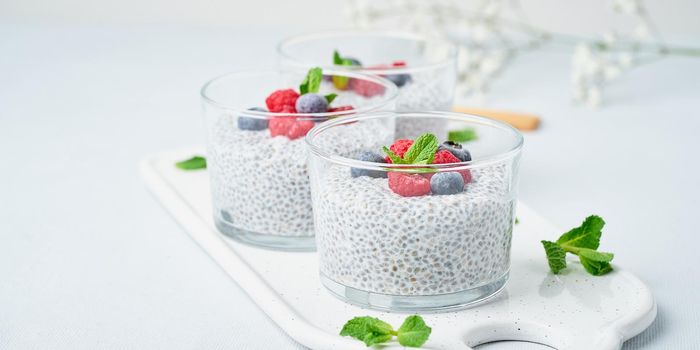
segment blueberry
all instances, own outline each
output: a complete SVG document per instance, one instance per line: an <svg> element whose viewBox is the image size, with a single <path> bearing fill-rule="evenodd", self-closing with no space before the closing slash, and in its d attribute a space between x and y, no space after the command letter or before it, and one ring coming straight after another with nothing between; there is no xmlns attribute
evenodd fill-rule
<svg viewBox="0 0 700 350"><path fill-rule="evenodd" d="M296 100L296 105L295 105L297 113L323 113L327 111L328 107L328 103L325 97L321 95L317 94L308 93L301 96Z"/></svg>
<svg viewBox="0 0 700 350"><path fill-rule="evenodd" d="M267 129L268 127L268 120L263 117L258 118L243 116L239 116L237 120L237 125L239 129L244 130L251 130L255 131ZM256 107L248 109L252 111L256 111L267 112L267 110L262 108Z"/></svg>
<svg viewBox="0 0 700 350"><path fill-rule="evenodd" d="M371 170L355 168L351 168L351 176L353 177L368 176L374 178L387 178L387 172L383 171L375 170ZM379 154L373 152L365 151L359 155L357 159L362 161L378 163L386 163L384 157Z"/></svg>
<svg viewBox="0 0 700 350"><path fill-rule="evenodd" d="M407 83L412 81L412 79L411 75L407 74L392 74L394 75L389 75L385 76L385 78L393 82L397 87L401 87L405 85Z"/></svg>
<svg viewBox="0 0 700 350"><path fill-rule="evenodd" d="M461 174L457 172L441 172L433 175L430 181L430 187L433 194L438 195L445 195L456 194L462 192L464 188L464 180Z"/></svg>
<svg viewBox="0 0 700 350"><path fill-rule="evenodd" d="M463 162L471 161L471 156L469 150L463 149L461 144L451 141L446 141L441 145L439 146L439 150L447 150Z"/></svg>

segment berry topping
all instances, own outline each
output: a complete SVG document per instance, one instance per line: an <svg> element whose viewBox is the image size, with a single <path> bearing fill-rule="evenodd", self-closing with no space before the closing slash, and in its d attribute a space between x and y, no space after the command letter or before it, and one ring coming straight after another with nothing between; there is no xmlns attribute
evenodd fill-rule
<svg viewBox="0 0 700 350"><path fill-rule="evenodd" d="M296 120L291 126L287 134L288 138L293 140L305 136L315 125L314 121L308 120Z"/></svg>
<svg viewBox="0 0 700 350"><path fill-rule="evenodd" d="M295 117L274 117L269 122L270 135L274 137L277 136L285 136L292 140L305 136L308 132L316 124L312 121L308 120L299 120Z"/></svg>
<svg viewBox="0 0 700 350"><path fill-rule="evenodd" d="M461 163L462 161L449 151L445 149L438 151L435 156L433 163L436 164ZM462 176L465 184L471 182L472 177L469 169L464 170L460 170L458 171ZM434 174L427 174L430 179Z"/></svg>
<svg viewBox="0 0 700 350"><path fill-rule="evenodd" d="M391 81L398 87L402 87L407 83L412 81L411 75L403 73L399 74L391 74L383 75L381 76ZM369 67L369 69L382 69L386 70L394 68L407 66L404 61L395 61L390 65L386 65L382 64Z"/></svg>
<svg viewBox="0 0 700 350"><path fill-rule="evenodd" d="M291 89L285 89L281 90L277 90L267 97L266 102L267 107L269 111L275 113L282 112L295 113L296 111L295 107L296 101L299 97L299 94L295 90Z"/></svg>
<svg viewBox="0 0 700 350"><path fill-rule="evenodd" d="M328 102L326 98L318 94L312 93L308 93L300 96L296 101L295 106L297 113L323 113L327 111L328 107Z"/></svg>
<svg viewBox="0 0 700 350"><path fill-rule="evenodd" d="M329 112L334 112L347 111L354 110L353 106L347 105L343 106L341 106L330 108L326 111Z"/></svg>
<svg viewBox="0 0 700 350"><path fill-rule="evenodd" d="M463 177L460 173L456 172L442 172L434 174L431 178L430 181L430 187L433 194L438 195L445 195L456 194L462 192L464 188L465 183Z"/></svg>
<svg viewBox="0 0 700 350"><path fill-rule="evenodd" d="M295 117L273 117L269 122L269 129L271 137L280 136L287 136L287 133L290 128L292 124L296 122Z"/></svg>
<svg viewBox="0 0 700 350"><path fill-rule="evenodd" d="M461 161L464 162L471 161L471 156L468 150L463 149L461 144L451 141L446 141L441 145L439 146L439 150L446 150L451 153Z"/></svg>
<svg viewBox="0 0 700 350"><path fill-rule="evenodd" d="M248 130L257 131L266 129L268 126L268 121L265 117L261 116L262 117L257 117L239 116L237 119L237 125L240 130ZM264 108L254 107L248 110L255 111L268 112Z"/></svg>
<svg viewBox="0 0 700 350"><path fill-rule="evenodd" d="M412 81L412 79L411 75L407 74L390 74L392 75L387 75L384 77L394 83L397 87L402 87L408 83Z"/></svg>
<svg viewBox="0 0 700 350"><path fill-rule="evenodd" d="M360 66L362 65L360 61L354 58L350 57L342 57L338 51L334 51L333 56L333 64L339 66ZM342 90L347 90L350 86L350 78L342 76L333 76L332 78L333 84L337 89Z"/></svg>
<svg viewBox="0 0 700 350"><path fill-rule="evenodd" d="M414 141L409 139L398 139L388 148L392 151L398 156L403 158L404 155L407 151L412 145ZM392 163L391 158L387 157L385 158L387 163Z"/></svg>
<svg viewBox="0 0 700 350"><path fill-rule="evenodd" d="M355 93L365 97L372 97L384 93L384 86L381 85L372 81L360 79L350 79L350 85Z"/></svg>
<svg viewBox="0 0 700 350"><path fill-rule="evenodd" d="M447 150L439 150L435 155L433 162L435 164L461 163L459 162L461 162L457 157Z"/></svg>
<svg viewBox="0 0 700 350"><path fill-rule="evenodd" d="M353 177L368 176L374 178L383 178L387 177L387 173L385 171L375 170L371 170L356 168L351 168L351 176ZM381 163L385 163L385 159L379 154L373 152L365 151L358 155L360 156L356 159L367 162Z"/></svg>
<svg viewBox="0 0 700 350"><path fill-rule="evenodd" d="M428 195L431 189L430 180L418 174L412 174L397 172L388 172L388 180L389 188L395 193L405 197Z"/></svg>

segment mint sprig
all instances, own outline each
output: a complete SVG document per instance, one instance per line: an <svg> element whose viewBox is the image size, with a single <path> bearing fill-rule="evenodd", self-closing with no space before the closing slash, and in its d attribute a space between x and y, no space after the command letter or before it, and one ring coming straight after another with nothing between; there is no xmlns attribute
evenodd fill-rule
<svg viewBox="0 0 700 350"><path fill-rule="evenodd" d="M325 99L326 99L329 105L333 102L338 95L334 93L330 93L332 94L325 95Z"/></svg>
<svg viewBox="0 0 700 350"><path fill-rule="evenodd" d="M357 64L351 59L342 57L338 51L334 49L333 56L333 64L339 66L353 66ZM347 89L349 82L349 77L345 76L333 76L332 79L335 86L340 89Z"/></svg>
<svg viewBox="0 0 700 350"><path fill-rule="evenodd" d="M581 226L574 228L560 236L558 240L554 242L543 240L542 241L551 271L556 274L566 268L566 253L577 255L584 269L592 275L597 276L603 275L613 270L610 264L615 255L611 253L597 251L605 222L602 218L596 215L591 215L585 219Z"/></svg>
<svg viewBox="0 0 700 350"><path fill-rule="evenodd" d="M366 316L356 317L348 321L343 327L340 333L341 336L349 336L364 342L367 347L377 344L389 342L395 335L402 346L413 347L420 347L427 341L432 330L419 315L411 315L406 318L401 326L396 332L390 324L377 318Z"/></svg>
<svg viewBox="0 0 700 350"><path fill-rule="evenodd" d="M408 149L402 158L385 146L384 145L383 150L392 161L393 164L431 164L435 157L439 146L437 137L429 132L418 137Z"/></svg>
<svg viewBox="0 0 700 350"><path fill-rule="evenodd" d="M318 67L314 67L309 70L305 78L299 87L300 95L303 95L309 93L317 93L320 89L323 77L322 69ZM338 95L334 93L332 93L324 96L328 103L330 105Z"/></svg>
<svg viewBox="0 0 700 350"><path fill-rule="evenodd" d="M356 64L351 59L342 57L338 51L334 49L333 56L333 63L334 65L345 66L352 66Z"/></svg>
<svg viewBox="0 0 700 350"><path fill-rule="evenodd" d="M307 93L315 93L319 91L321 83L323 76L322 69L319 67L314 67L309 70L305 78L301 84L299 88L301 96Z"/></svg>
<svg viewBox="0 0 700 350"><path fill-rule="evenodd" d="M207 165L205 157L199 156L193 156L192 158L180 161L175 164L177 168L184 170L191 170L206 169Z"/></svg>
<svg viewBox="0 0 700 350"><path fill-rule="evenodd" d="M449 131L447 139L450 141L461 143L476 140L478 136L475 129L471 128L466 128L458 130L453 130Z"/></svg>

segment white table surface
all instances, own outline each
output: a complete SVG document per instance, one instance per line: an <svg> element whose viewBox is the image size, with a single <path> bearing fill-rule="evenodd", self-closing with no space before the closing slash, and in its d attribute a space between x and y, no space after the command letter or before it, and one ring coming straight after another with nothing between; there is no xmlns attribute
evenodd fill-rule
<svg viewBox="0 0 700 350"><path fill-rule="evenodd" d="M172 349L295 349L302 348L277 328L217 266L198 248L146 191L136 166L143 155L166 149L203 143L204 133L197 90L209 77L243 67L270 66L274 63L274 44L289 30L258 30L39 26L0 23L0 233L0 348L109 349L167 348ZM544 117L541 130L527 135L521 185L521 199L559 226L572 227L593 212L607 219L602 248L616 253L615 261L638 275L652 287L660 310L656 322L643 334L627 342L624 349L688 349L700 347L700 313L697 218L700 207L700 138L700 60L673 59L637 70L609 89L610 107L597 111L569 104L569 55L563 51L525 55L495 85L487 105L539 113ZM487 348L507 348L502 344Z"/></svg>

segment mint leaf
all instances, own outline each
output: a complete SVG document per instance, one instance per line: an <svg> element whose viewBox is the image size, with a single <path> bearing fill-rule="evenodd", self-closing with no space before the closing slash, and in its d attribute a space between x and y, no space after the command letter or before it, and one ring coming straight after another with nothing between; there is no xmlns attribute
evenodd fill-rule
<svg viewBox="0 0 700 350"><path fill-rule="evenodd" d="M568 252L579 256L579 260L586 271L592 275L597 276L603 275L613 270L610 264L614 257L612 253L597 251L605 222L602 218L596 215L592 215L587 217L581 225L563 234L556 242L542 241L544 247L547 255L549 265L551 269L555 274L566 267L565 255Z"/></svg>
<svg viewBox="0 0 700 350"><path fill-rule="evenodd" d="M322 69L318 67L314 67L309 70L304 80L301 84L299 88L301 96L307 93L315 93L319 91L322 79L323 78Z"/></svg>
<svg viewBox="0 0 700 350"><path fill-rule="evenodd" d="M436 136L430 133L426 133L418 137L403 156L404 162L407 164L428 164L432 163L438 148L438 141Z"/></svg>
<svg viewBox="0 0 700 350"><path fill-rule="evenodd" d="M605 252L599 252L591 249L581 248L578 253L580 262L586 270L591 274L595 276L603 275L613 270L611 265L608 263L614 258L614 254Z"/></svg>
<svg viewBox="0 0 700 350"><path fill-rule="evenodd" d="M448 132L448 137L447 137L449 141L457 142L461 143L462 142L466 142L474 140L478 138L477 134L475 129L471 128L466 128L459 130L452 130Z"/></svg>
<svg viewBox="0 0 700 350"><path fill-rule="evenodd" d="M549 266L551 270L554 274L558 274L562 270L566 268L566 261L565 257L567 252L560 246L556 243L544 240L541 241L545 250L547 257Z"/></svg>
<svg viewBox="0 0 700 350"><path fill-rule="evenodd" d="M420 347L427 341L431 333L432 329L426 325L423 319L417 315L411 315L406 318L400 328L399 328L397 337L400 344L404 346L413 347Z"/></svg>
<svg viewBox="0 0 700 350"><path fill-rule="evenodd" d="M205 158L201 156L194 156L191 158L186 160L180 161L175 164L179 169L186 170L191 170L206 169L207 166Z"/></svg>
<svg viewBox="0 0 700 350"><path fill-rule="evenodd" d="M384 343L390 341L393 337L393 335L391 334L368 333L366 337L362 340L368 347L373 345L376 344Z"/></svg>
<svg viewBox="0 0 700 350"><path fill-rule="evenodd" d="M352 59L342 57L337 50L334 50L333 57L333 61L334 65L345 66L353 66L357 64L351 60Z"/></svg>
<svg viewBox="0 0 700 350"><path fill-rule="evenodd" d="M329 105L333 102L338 95L334 93L330 93L332 94L325 95L325 99L326 99Z"/></svg>
<svg viewBox="0 0 700 350"><path fill-rule="evenodd" d="M585 219L582 225L563 234L557 241L557 243L563 246L568 247L587 248L595 250L599 247L600 239L602 233L602 229L605 224L604 220L600 217L596 215L591 215Z"/></svg>
<svg viewBox="0 0 700 350"><path fill-rule="evenodd" d="M364 316L360 317L356 317L348 321L343 327L340 333L341 336L349 336L362 341L368 346L379 343L385 342L390 340L395 332L390 324L378 319L368 316Z"/></svg>
<svg viewBox="0 0 700 350"><path fill-rule="evenodd" d="M333 64L336 65L345 65L344 62L343 58L342 58L337 50L334 50L333 57Z"/></svg>
<svg viewBox="0 0 700 350"><path fill-rule="evenodd" d="M384 146L383 149L383 150L391 160L393 164L405 164L403 159L388 148L389 147Z"/></svg>

